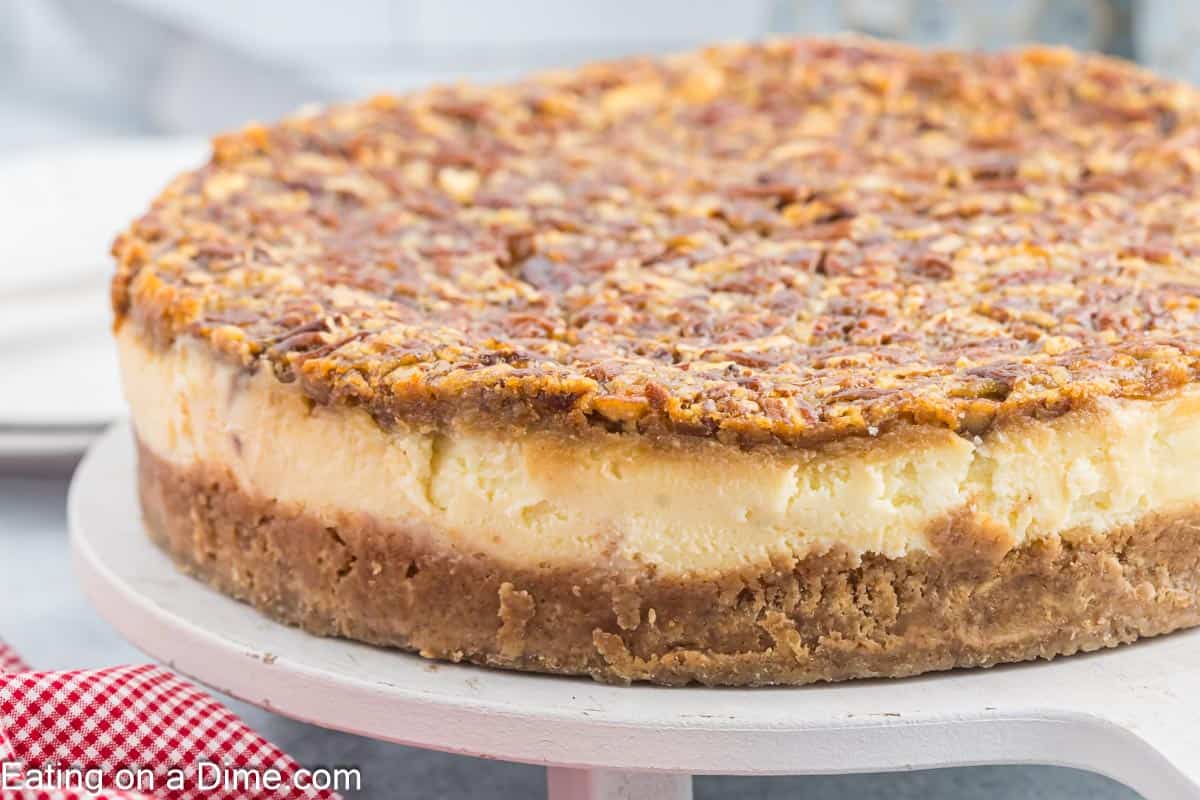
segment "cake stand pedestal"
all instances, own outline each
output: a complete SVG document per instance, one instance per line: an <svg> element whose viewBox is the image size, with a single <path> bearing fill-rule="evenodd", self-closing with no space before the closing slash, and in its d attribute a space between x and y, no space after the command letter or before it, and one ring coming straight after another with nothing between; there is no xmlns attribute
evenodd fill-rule
<svg viewBox="0 0 1200 800"><path fill-rule="evenodd" d="M168 559L150 544L141 528L134 486L134 459L130 430L122 423L99 440L78 468L69 499L72 557L81 584L101 614L135 644L179 671L232 696L314 724L408 745L547 766L550 800L680 800L691 796L690 774L803 774L901 770L982 764L1051 763L1098 772L1126 784L1150 800L1200 799L1200 631L1177 634L1107 651L1048 662L936 674L910 679L753 690L606 686L588 680L508 672L426 661L413 655L309 635L278 624L178 573Z"/></svg>

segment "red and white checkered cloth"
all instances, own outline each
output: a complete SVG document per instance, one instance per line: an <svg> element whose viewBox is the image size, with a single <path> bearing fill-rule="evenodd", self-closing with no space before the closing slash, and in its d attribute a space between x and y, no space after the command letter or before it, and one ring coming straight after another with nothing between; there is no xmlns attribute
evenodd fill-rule
<svg viewBox="0 0 1200 800"><path fill-rule="evenodd" d="M0 674L7 673L11 673L24 672L30 669L17 654L0 640Z"/></svg>
<svg viewBox="0 0 1200 800"><path fill-rule="evenodd" d="M309 788L308 773L269 742L265 741L217 701L166 669L153 665L59 672L31 672L11 649L0 642L0 768L8 762L7 780L0 775L0 800L337 800L334 792ZM266 787L273 769L281 778L275 788ZM223 767L221 785L210 789L218 768Z"/></svg>

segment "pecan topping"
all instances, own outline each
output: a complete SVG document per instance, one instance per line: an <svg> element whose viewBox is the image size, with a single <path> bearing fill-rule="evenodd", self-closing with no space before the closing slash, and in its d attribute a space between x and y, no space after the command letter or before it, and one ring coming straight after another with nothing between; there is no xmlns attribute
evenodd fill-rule
<svg viewBox="0 0 1200 800"><path fill-rule="evenodd" d="M1058 412L1106 396L1150 398L1176 391L1200 372L1200 94L1116 60L1040 48L995 54L927 52L861 38L724 46L661 59L628 59L491 87L456 86L347 105L217 137L210 163L177 178L113 246L119 263L112 295L119 322L130 317L159 343L186 335L250 367L259 361L321 402L360 404L380 421L438 424L466 415L524 426L588 426L661 436L709 436L731 443L804 446L908 423L945 426L973 436L993 421Z"/></svg>

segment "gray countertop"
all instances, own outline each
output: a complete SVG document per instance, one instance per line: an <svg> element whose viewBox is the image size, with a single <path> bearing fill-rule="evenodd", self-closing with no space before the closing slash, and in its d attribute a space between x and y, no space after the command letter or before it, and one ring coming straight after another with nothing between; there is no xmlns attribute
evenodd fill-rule
<svg viewBox="0 0 1200 800"><path fill-rule="evenodd" d="M39 477L20 477L29 469L0 464L0 637L13 645L32 666L44 669L91 667L146 661L146 657L120 638L90 607L74 581L69 568L65 516L66 479L62 475L62 464ZM248 723L304 764L359 767L364 787L358 798L484 798L493 799L544 797L544 774L541 768L424 751L329 731L296 721L223 697ZM1008 766L845 776L758 778L706 777L696 779L696 798L812 799L841 798L904 800L908 798L994 800L1070 799L1109 800L1136 798L1136 794L1103 777L1068 769L1037 766Z"/></svg>

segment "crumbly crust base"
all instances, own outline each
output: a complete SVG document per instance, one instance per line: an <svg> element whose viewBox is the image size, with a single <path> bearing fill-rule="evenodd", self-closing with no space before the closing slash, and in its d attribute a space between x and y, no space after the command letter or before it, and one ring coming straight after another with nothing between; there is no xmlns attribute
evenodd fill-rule
<svg viewBox="0 0 1200 800"><path fill-rule="evenodd" d="M756 686L871 677L897 677L957 667L982 666L1096 650L1200 623L1200 509L1172 515L1149 514L1138 523L1106 533L1041 539L1011 550L979 548L983 533L966 529L965 517L944 520L941 555L919 554L896 559L833 552L755 570L668 580L624 566L542 568L447 552L428 531L383 524L351 513L331 526L300 509L243 491L219 465L177 467L139 443L139 487L148 533L182 569L274 618L313 632L417 651L425 657L541 672L586 674L603 681ZM955 551L953 542L973 543Z"/></svg>

